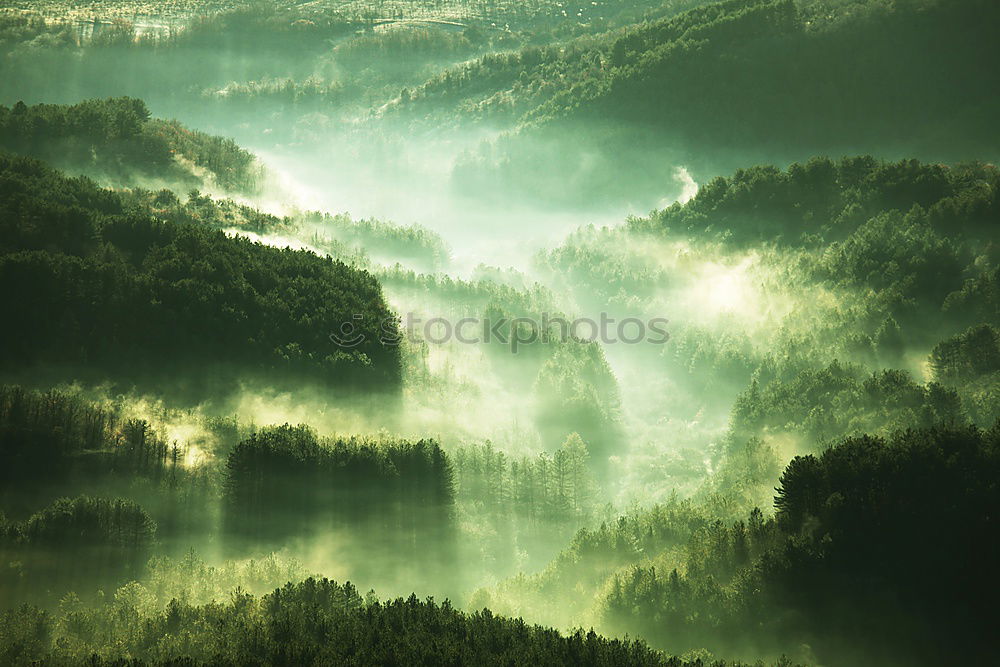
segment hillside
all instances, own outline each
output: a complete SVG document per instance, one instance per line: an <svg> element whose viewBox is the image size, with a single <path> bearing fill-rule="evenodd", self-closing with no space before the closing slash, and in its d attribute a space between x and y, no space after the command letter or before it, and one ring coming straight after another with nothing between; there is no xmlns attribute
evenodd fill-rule
<svg viewBox="0 0 1000 667"><path fill-rule="evenodd" d="M0 608L0 666L570 665L676 667L978 667L995 661L1000 511L1000 46L996 0L191 0L13 0L0 9Z"/></svg>
<svg viewBox="0 0 1000 667"><path fill-rule="evenodd" d="M1000 56L985 27L997 21L995 4L979 0L848 3L825 12L822 2L800 7L790 0L734 0L702 6L680 15L556 44L487 56L444 72L408 94L391 112L412 122L448 123L457 117L511 134L467 156L456 170L456 184L461 190L485 186L485 182L558 203L620 201L627 192L654 192L670 185L670 167L685 166L697 176L729 171L753 162L785 163L818 155L838 156L876 148L885 156L951 161L976 153L984 159L998 158L989 148L1000 143L992 118L997 114L992 63ZM620 173L620 183L607 183L600 177L609 169Z"/></svg>
<svg viewBox="0 0 1000 667"><path fill-rule="evenodd" d="M399 348L380 344L383 322L395 323L376 279L368 273L306 251L272 248L202 226L165 223L143 210L127 206L122 196L83 178L71 179L33 160L0 155L0 205L3 234L0 275L7 288L1 296L9 324L3 331L3 365L8 374L36 373L44 366L64 367L98 378L106 375L124 383L174 383L197 392L206 382L218 389L237 378L309 381L332 387L368 386L389 389L399 384ZM356 315L364 341L350 350L333 344L328 336Z"/></svg>
<svg viewBox="0 0 1000 667"><path fill-rule="evenodd" d="M258 188L261 171L253 155L237 146L233 141L187 129L178 122L153 119L143 100L127 98L114 98L105 100L91 100L73 105L26 105L20 101L11 108L0 106L0 150L46 160L63 169L96 176L115 185L132 185L155 182L182 187L205 187L242 192L253 192Z"/></svg>

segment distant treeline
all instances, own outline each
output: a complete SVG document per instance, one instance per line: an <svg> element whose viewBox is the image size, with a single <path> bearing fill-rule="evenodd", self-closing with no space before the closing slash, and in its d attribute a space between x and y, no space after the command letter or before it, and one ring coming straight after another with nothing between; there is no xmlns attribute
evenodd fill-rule
<svg viewBox="0 0 1000 667"><path fill-rule="evenodd" d="M445 25L402 23L375 28L372 22L384 12L362 16L289 3L254 3L248 7L233 7L193 17L166 30L143 31L127 19L76 24L58 20L45 22L32 15L7 13L0 17L0 68L6 75L0 82L0 95L6 98L27 90L43 99L71 99L89 94L138 96L187 113L194 104L229 126L237 113L240 120L259 121L262 105L279 114L297 109L331 112L350 104L366 106L379 99L397 95L402 87L420 84L427 73L494 48L517 48L526 38L505 30ZM271 127L283 133L283 122Z"/></svg>
<svg viewBox="0 0 1000 667"><path fill-rule="evenodd" d="M352 563L359 576L388 578L388 571L401 579L436 572L443 577L454 564L457 538L455 476L450 459L435 442L319 438L310 427L289 425L248 429L228 420L189 417L189 425L211 433L211 442L198 458L188 458L190 442L168 441L162 429L144 419L123 417L121 408L109 403L96 403L70 391L32 391L16 386L0 386L0 501L7 516L0 512L0 588L10 589L16 599L47 599L71 589L85 596L101 585L116 585L142 573L156 534L161 553L169 553L173 542L186 545L217 540L236 556L277 548L302 539L329 545L331 556ZM61 573L58 587L46 583L49 570ZM62 496L83 494L72 502Z"/></svg>
<svg viewBox="0 0 1000 667"><path fill-rule="evenodd" d="M444 71L408 93L406 101L390 108L405 118L433 124L474 120L511 129L513 134L465 157L454 172L459 191L514 192L568 205L632 202L639 194L653 202L670 187L670 166L685 165L700 177L758 161L785 162L818 154L846 155L862 148L886 155L907 155L952 161L975 155L996 160L998 102L988 82L996 78L990 63L1000 58L997 42L987 26L998 22L998 6L989 0L938 0L897 2L809 3L803 9L791 0L732 0L700 6L688 12L561 44L531 45L517 52L493 53Z"/></svg>
<svg viewBox="0 0 1000 667"><path fill-rule="evenodd" d="M70 179L36 161L0 155L0 229L0 282L6 287L0 297L9 322L0 336L6 373L61 366L128 383L160 378L197 390L205 382L244 377L317 382L331 387L361 386L392 390L400 381L399 349L379 339L396 326L376 278L337 261L307 252L272 248L205 228L160 222L145 211L126 206L122 197L85 179ZM338 346L328 337L346 322L355 323L362 338L352 349ZM210 377L209 368L222 372Z"/></svg>
<svg viewBox="0 0 1000 667"><path fill-rule="evenodd" d="M479 506L496 521L515 521L523 528L546 531L559 524L577 525L589 521L596 512L597 492L596 483L588 463L589 456L585 443L574 433L554 454L542 453L535 457L510 457L498 450L489 442L459 449L453 456L458 484L458 495L465 502Z"/></svg>
<svg viewBox="0 0 1000 667"><path fill-rule="evenodd" d="M203 181L191 166L205 169L211 174L215 184L224 189L245 192L255 191L259 185L260 169L253 155L237 146L234 141L187 129L177 122L152 119L143 100L122 97L103 100L90 100L73 105L56 105L42 104L29 107L20 101L11 108L0 106L0 149L49 161L61 168L101 175L124 184L133 184L141 178L191 185L202 185Z"/></svg>
<svg viewBox="0 0 1000 667"><path fill-rule="evenodd" d="M733 408L731 427L733 436L744 439L764 432L806 435L813 442L824 442L848 434L890 430L908 425L928 427L937 424L965 424L966 418L958 392L934 382L922 386L903 370L882 370L866 377L857 369L834 361L828 367L814 370L806 368L789 378L769 377L767 368L760 369L748 389L740 395Z"/></svg>
<svg viewBox="0 0 1000 667"><path fill-rule="evenodd" d="M749 417L767 428L833 437L905 425L914 426L968 419L986 428L1000 415L995 408L996 345L992 331L1000 325L1000 264L993 232L1000 217L1000 171L991 163L927 164L912 160L886 162L867 155L836 160L817 158L782 169L764 165L742 169L704 184L689 202L675 204L617 228L581 229L561 246L539 256L540 264L596 308L636 309L639 314L666 284L679 279L635 248L650 244L693 244L709 257L734 253L762 254L760 280L772 274L802 290L820 290L839 295L824 314L817 312L777 336L771 348L756 344L751 336L690 328L676 333L667 347L668 363L685 372L700 393L723 377L742 389L748 402L737 403L736 426L743 429ZM882 373L882 369L907 369L916 358L928 359L932 382L923 386L902 372Z"/></svg>
<svg viewBox="0 0 1000 667"><path fill-rule="evenodd" d="M508 579L495 593L483 591L474 598L477 605L497 603L496 610L514 609L546 619L584 616L590 591L600 598L592 608L601 631L646 637L672 652L705 647L715 655L775 654L792 646L807 646L815 662L826 664L980 664L992 653L989 628L998 622L992 596L998 585L995 562L1000 556L1000 540L992 526L1000 499L996 478L1000 470L1000 430L958 427L902 431L887 439L866 436L844 439L821 455L794 458L782 473L775 500L776 515L769 519L755 509L746 520L729 523L707 517L699 507L677 502L642 512L596 530L582 530L563 553L539 576ZM569 611L562 608L567 597L582 603Z"/></svg>
<svg viewBox="0 0 1000 667"><path fill-rule="evenodd" d="M738 170L732 176L714 178L690 201L629 221L628 231L661 239L693 239L743 249L765 244L800 253L798 267L804 277L852 293L865 291L864 311L845 317L840 343L845 354L873 367L901 368L908 350L933 348L930 363L937 385L928 385L926 402L909 378L888 375L865 382L869 395L880 406L907 404L918 412L902 422L912 424L951 420L963 410L949 394L958 389L974 422L987 427L1000 415L991 405L991 384L998 367L994 327L1000 326L1000 261L993 233L1000 216L1000 171L992 164L973 163L950 166L914 161L882 162L867 155L835 161L821 157L781 170L767 165ZM844 389L833 386L847 379L817 382L813 379L785 377L787 397L808 407L796 412L798 424L808 423L832 435L848 423L853 398L838 407L839 419L832 416L830 397ZM563 265L584 270L593 258L566 248L551 257ZM782 374L773 359L758 367L761 386ZM783 410L773 406L758 413L776 425ZM860 326L849 323L860 316Z"/></svg>
<svg viewBox="0 0 1000 667"><path fill-rule="evenodd" d="M291 539L343 531L351 536L352 547L377 559L386 555L406 561L423 563L424 568L448 566L454 547L454 474L450 461L434 441L371 442L321 439L307 426L283 426L263 429L237 445L228 457L224 485L225 523L228 534L258 544L282 544Z"/></svg>
<svg viewBox="0 0 1000 667"><path fill-rule="evenodd" d="M1000 499L994 479L1000 467L1000 432L971 429L903 431L889 440L866 437L848 439L818 457L794 458L782 475L775 503L777 514L773 521L714 527L691 546L684 574L640 567L615 581L608 600L607 617L612 626L626 618L641 624L653 622L666 646L672 637L689 636L700 645L729 637L752 643L772 638L775 648L797 635L812 646L819 660L903 664L975 663L990 654L986 629L998 619L990 598L998 583L993 563L1000 554L1000 542L991 527Z"/></svg>
<svg viewBox="0 0 1000 667"><path fill-rule="evenodd" d="M114 473L159 479L167 475L184 453L181 444L168 442L153 430L145 419L123 418L112 409L63 391L31 391L19 386L0 386L0 479L3 489L0 495L54 483L63 485L72 475Z"/></svg>
<svg viewBox="0 0 1000 667"><path fill-rule="evenodd" d="M428 271L439 271L449 263L450 249L437 233L418 225L400 225L374 218L356 219L345 213L333 215L316 211L308 211L279 217L230 199L214 198L197 190L190 190L185 200L169 188L155 190L136 187L121 193L127 204L149 209L157 218L180 224L197 224L230 232L250 232L261 236L280 237L275 240L299 244L307 243L317 250L360 268L374 268L375 262L395 267L401 261Z"/></svg>
<svg viewBox="0 0 1000 667"><path fill-rule="evenodd" d="M310 578L300 583L291 583L260 598L237 590L228 601L197 606L175 599L164 609L149 608L140 586L125 587L104 605L91 609L67 604L55 615L26 605L0 614L0 661L14 666L37 661L98 666L162 664L166 662L185 664L277 665L336 664L462 665L499 664L516 666L559 665L670 667L700 667L707 663L670 658L635 640L608 639L582 629L566 637L555 630L492 614L488 609L464 614L446 601L420 600L414 595L381 602L371 594L363 597L352 584Z"/></svg>
<svg viewBox="0 0 1000 667"><path fill-rule="evenodd" d="M489 443L460 447L450 455L455 467L457 506L462 527L468 534L468 547L477 558L505 567L516 560L518 552L532 554L544 549L556 538L566 542L579 527L595 522L600 510L600 492L586 443L574 432L554 454L544 452L535 456L510 457Z"/></svg>
<svg viewBox="0 0 1000 667"><path fill-rule="evenodd" d="M202 540L217 529L217 512L213 511L219 488L209 460L192 462L193 442L169 440L163 430L144 418L130 416L119 403L90 401L75 390L32 391L19 386L1 386L0 393L0 522L5 540L0 545L0 586L15 599L41 599L52 602L69 589L84 594L140 576L155 543L169 551L175 541ZM223 449L237 438L225 420L213 420L203 423Z"/></svg>
<svg viewBox="0 0 1000 667"><path fill-rule="evenodd" d="M361 252L366 252L376 259L400 261L410 264L415 263L431 271L442 270L450 261L450 249L445 241L436 233L420 225L398 225L373 218L354 219L348 214L333 215L317 212L309 212L300 217L303 223L312 226L314 238L321 242L328 238Z"/></svg>
<svg viewBox="0 0 1000 667"><path fill-rule="evenodd" d="M985 424L1000 421L1000 332L996 326L980 324L943 341L935 346L930 356L930 367L936 379L946 386L954 387L962 393L964 406L974 423ZM1000 284L1000 271L994 271L994 284ZM999 318L992 318L993 323Z"/></svg>
<svg viewBox="0 0 1000 667"><path fill-rule="evenodd" d="M84 587L91 592L103 586L115 586L141 574L154 545L157 526L148 513L133 501L123 498L98 498L82 496L74 498L61 498L22 521L9 520L0 515L0 593L5 600L27 600L42 597L61 596L63 592ZM0 646L0 652L11 649Z"/></svg>
<svg viewBox="0 0 1000 667"><path fill-rule="evenodd" d="M986 26L998 19L998 6L988 0L953 0L852 3L838 11L820 3L805 13L790 0L730 0L700 7L678 17L635 27L611 43L602 57L601 76L565 88L531 115L531 122L572 114L654 125L681 141L692 155L704 150L735 156L745 151L841 152L863 144L918 154L929 150L951 159L977 153L985 145L997 145L997 128L988 120L997 113L997 100L983 83L994 76L988 63L1000 54Z"/></svg>
<svg viewBox="0 0 1000 667"><path fill-rule="evenodd" d="M938 234L949 233L958 242L989 241L1000 210L997 192L1000 185L1000 169L987 163L929 164L914 160L884 161L868 155L831 160L822 156L781 169L767 164L737 170L730 176L719 176L699 187L696 196L684 204L676 203L647 217L630 220L630 229L719 240L741 248L763 243L775 243L786 246L814 248L837 242L845 244L845 250L871 220L894 210L901 215L912 213L922 226ZM933 274L921 278L931 281Z"/></svg>

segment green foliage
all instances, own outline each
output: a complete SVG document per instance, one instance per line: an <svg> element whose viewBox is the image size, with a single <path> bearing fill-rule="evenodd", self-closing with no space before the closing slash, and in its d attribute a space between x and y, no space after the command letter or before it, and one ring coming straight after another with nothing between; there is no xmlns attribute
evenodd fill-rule
<svg viewBox="0 0 1000 667"><path fill-rule="evenodd" d="M745 291L758 298L745 306L726 303L741 314L767 318L773 323L769 348L753 350L752 336L730 341L736 334L698 327L705 312L683 313L692 323L671 324L672 341L664 350L706 380L717 371L700 365L702 357L712 358L747 378L768 354L802 353L803 348L832 348L831 355L872 366L906 367L908 354L926 354L926 348L964 326L996 320L996 262L989 232L997 218L997 169L984 164L926 165L912 160L890 163L863 156L835 161L819 157L783 170L768 166L751 167L708 182L687 204L676 203L645 218L630 218L624 227L578 230L559 247L538 255L538 264L588 308L607 308L646 316L667 314L679 319L677 299L697 290L699 274L685 275L689 268L699 271L711 262L731 267L740 256L755 269ZM767 317L767 307L784 308L788 302L801 304L794 313L780 321ZM838 302L833 308L812 300L813 295L830 297Z"/></svg>
<svg viewBox="0 0 1000 667"><path fill-rule="evenodd" d="M215 198L192 189L184 201L167 188L156 191L134 187L121 193L127 207L147 208L156 218L178 224L200 225L233 233L250 233L265 237L272 244L286 243L316 249L318 255L324 253L359 268L373 269L376 263L387 266L387 275L401 274L400 262L433 272L445 268L450 260L450 250L439 234L419 225L404 226L373 218L355 220L347 213L335 215L313 211L276 216L230 199Z"/></svg>
<svg viewBox="0 0 1000 667"><path fill-rule="evenodd" d="M996 266L990 270L985 271L975 278L968 278L961 289L949 295L944 304L945 313L951 318L955 319L957 324L974 324L980 322L988 322L995 326L1000 324L1000 266Z"/></svg>
<svg viewBox="0 0 1000 667"><path fill-rule="evenodd" d="M996 586L993 562L1000 548L996 535L990 528L992 508L997 506L998 432L971 429L907 431L886 441L868 437L849 439L820 456L795 459L784 472L776 500L777 520L789 537L784 547L761 562L760 574L774 600L799 610L814 609L804 626L823 639L822 650L836 652L835 637L852 637L852 646L869 656L896 649L925 663L950 653L957 660L978 658L987 650L981 640L983 629L993 622L989 592ZM956 550L955 545L974 545ZM926 585L912 585L922 579Z"/></svg>
<svg viewBox="0 0 1000 667"><path fill-rule="evenodd" d="M960 160L981 154L983 145L996 145L996 98L986 85L998 46L984 26L996 20L997 6L987 0L938 0L930 2L858 2L835 8L821 2L802 13L791 0L732 0L700 6L689 12L566 43L526 48L513 54L492 54L438 74L411 96L414 116L428 115L435 123L478 118L513 132L460 164L455 176L467 188L492 183L515 193L569 206L632 203L640 191L648 202L662 197L669 180L669 165L683 165L706 178L756 160L786 162L817 154L847 155L862 146L885 155L915 155L930 159ZM601 177L611 171L626 178L627 188Z"/></svg>
<svg viewBox="0 0 1000 667"><path fill-rule="evenodd" d="M62 591L79 586L96 586L123 581L140 573L153 547L157 525L142 508L132 501L123 498L111 499L82 496L73 499L62 498L20 523L6 523L0 533L0 585L5 598L13 596L23 599L32 588Z"/></svg>
<svg viewBox="0 0 1000 667"><path fill-rule="evenodd" d="M597 621L594 604L615 572L644 561L648 557L682 547L687 543L693 533L709 522L704 512L692 502L674 497L668 502L602 522L599 526L581 528L562 551L540 573L529 576L522 574L503 581L495 587L478 591L471 600L474 606L485 604L502 613L543 619L555 625L570 625Z"/></svg>
<svg viewBox="0 0 1000 667"><path fill-rule="evenodd" d="M138 175L200 185L201 180L184 164L184 160L211 173L215 183L222 188L241 191L254 191L257 187L258 169L254 156L236 145L234 141L190 130L175 121L153 120L143 100L122 97L88 101L73 105L37 105L29 107L20 102L11 108L0 106L0 149L49 161L63 168L100 174L121 183L133 183Z"/></svg>
<svg viewBox="0 0 1000 667"><path fill-rule="evenodd" d="M974 380L983 375L1000 371L1000 335L994 327L984 324L972 328L938 344L931 353L931 366L936 378L941 382L958 383Z"/></svg>
<svg viewBox="0 0 1000 667"><path fill-rule="evenodd" d="M740 615L743 600L739 596L741 580L747 568L780 539L773 521L765 521L760 510L754 510L747 520L728 524L718 521L707 524L692 533L685 548L677 557L682 566L635 565L611 577L601 608L602 620L611 631L619 632L627 628L641 636L656 637L658 644L685 647L706 646L719 653L730 654L744 649L745 637L756 632L759 621L748 615L744 620L746 626L734 631L729 624ZM769 638L759 635L756 640L764 644Z"/></svg>
<svg viewBox="0 0 1000 667"><path fill-rule="evenodd" d="M389 389L400 382L398 349L379 340L396 326L376 280L367 273L305 251L279 250L204 228L160 222L144 211L128 211L119 195L99 189L89 180L71 180L30 160L0 157L4 237L0 278L5 286L3 306L12 323L2 335L5 362L10 370L30 368L40 363L86 366L130 383L157 378L179 380L211 380L197 369L213 366L227 376L263 377L307 380L330 386L369 386ZM328 338L345 322L356 321L363 340L353 348L341 348ZM59 325L52 327L52 313L58 313ZM170 369L158 362L170 358Z"/></svg>
<svg viewBox="0 0 1000 667"><path fill-rule="evenodd" d="M737 170L730 178L720 176L700 187L696 196L686 204L675 204L647 218L631 221L631 228L703 237L713 236L737 245L774 242L796 246L808 246L857 238L870 220L891 210L906 215L916 206L918 210L910 214L937 234L961 232L966 237L981 238L997 215L996 193L1000 172L991 165L967 164L950 167L909 160L885 163L868 155L833 161L827 158L813 158L804 164L794 163L784 171L768 165Z"/></svg>
<svg viewBox="0 0 1000 667"><path fill-rule="evenodd" d="M60 479L67 471L72 455L101 450L107 446L113 426L113 417L109 412L75 397L54 391L43 394L30 392L21 387L3 386L0 390L0 473L5 491L16 485L36 484L45 479Z"/></svg>
<svg viewBox="0 0 1000 667"><path fill-rule="evenodd" d="M226 530L254 544L286 541L294 537L336 530L348 530L359 548L440 567L449 562L453 538L454 475L450 461L434 441L370 443L354 439L320 440L308 426L285 426L265 428L237 445L230 454L226 466L224 502Z"/></svg>
<svg viewBox="0 0 1000 667"><path fill-rule="evenodd" d="M607 458L619 449L621 436L620 427L620 402L617 383L598 343L571 339L568 343L557 345L553 355L543 363L536 379L534 390L537 397L537 415L540 431L550 441L558 442L575 431L583 438L599 470L603 471Z"/></svg>
<svg viewBox="0 0 1000 667"><path fill-rule="evenodd" d="M136 391L96 404L80 389L43 392L0 386L0 638L2 664L706 664L715 656L771 659L787 651L810 664L984 664L993 659L1000 429L1000 410L1000 258L995 243L1000 173L992 163L938 163L997 156L996 4L985 0L602 0L575 7L553 0L274 3L177 0L154 7L131 0L16 2L0 15L0 98L84 103L0 106L0 151L0 191L0 362L5 380L43 388L68 379ZM234 142L150 117L149 107L228 132L327 176L358 168L335 187L440 184L451 160L452 199L497 210L460 220L436 198L411 186L412 210L443 212L441 226L522 217L509 236L555 214L524 203L534 197L598 220L681 193L681 202L614 228L585 227L534 258L537 274L483 265L458 280L443 238L423 227L309 212L278 217L202 191L264 192L255 158ZM607 350L571 336L519 348L498 340L477 349L396 340L399 327L381 286L393 300L426 317L539 318L572 310L672 319L666 346ZM471 614L412 596L386 602L326 579L303 579L315 570L375 583L395 594L471 595ZM322 431L392 434L320 437L310 426L255 426L293 409L311 412ZM538 622L643 638L686 659L668 658L640 643L528 625ZM28 155L130 190L113 192L51 170ZM131 408L137 391L169 399ZM267 386L267 397L245 397L242 383ZM358 345L334 343L351 323ZM175 403L200 404L178 420ZM507 337L532 326L502 326Z"/></svg>
<svg viewBox="0 0 1000 667"><path fill-rule="evenodd" d="M367 253L375 260L387 264L405 263L424 267L431 272L445 268L450 258L450 248L439 235L427 228L417 225L402 226L372 218L354 220L348 214L332 215L311 211L301 216L299 223L313 229L313 238L320 243L334 242L344 245L358 253Z"/></svg>
<svg viewBox="0 0 1000 667"><path fill-rule="evenodd" d="M211 447L225 448L224 429L210 420L200 427L198 436L182 441L168 439L169 428L161 420L154 424L151 415L138 416L128 401L95 402L72 390L31 391L19 386L4 386L0 390L0 502L10 517L30 517L40 505L51 504L54 509L38 514L31 529L52 538L45 546L29 539L24 558L30 568L37 558L47 567L75 572L70 563L76 552L59 543L58 529L70 531L69 540L86 535L84 526L65 527L84 514L99 515L105 509L83 500L69 510L61 498L67 495L120 496L113 510L116 516L126 516L138 501L158 527L157 534L161 543L171 547L175 541L200 539L217 528L213 508L218 496ZM62 595L57 586L42 590L37 574L22 582L19 597ZM14 521L8 525L16 533L24 535L30 524ZM90 587L84 574L77 571L72 582ZM1 564L17 563L17 554L6 554ZM136 569L144 555L129 567Z"/></svg>
<svg viewBox="0 0 1000 667"><path fill-rule="evenodd" d="M940 423L956 424L965 422L961 402L957 393L936 383L918 384L905 371L885 370L867 376L855 367L845 366L835 361L823 369L805 369L787 379L776 379L762 386L755 382L737 399L732 416L732 432L738 440L760 435L791 435L804 438L813 446L845 435L876 432L885 433L908 426L928 427Z"/></svg>
<svg viewBox="0 0 1000 667"><path fill-rule="evenodd" d="M138 582L150 593L159 607L169 606L171 602L197 605L230 599L232 592L239 589L258 594L268 593L290 582L298 582L312 575L297 559L272 553L260 558L228 560L215 564L210 564L205 557L190 549L181 555L174 557L158 555L151 558L147 564L145 574Z"/></svg>
<svg viewBox="0 0 1000 667"><path fill-rule="evenodd" d="M766 522L758 510L745 522L711 524L693 534L682 559L665 558L666 567L638 566L612 579L605 601L602 625L610 632L633 631L679 650L699 646L730 654L753 646L765 652L793 644L809 644L817 661L877 661L884 664L935 664L944 659L972 664L989 653L986 628L996 621L989 592L996 586L993 564L1000 546L990 526L992 510L998 501L995 477L999 463L998 432L961 428L899 432L888 440L866 436L844 440L819 456L796 457L784 470L775 502L777 517Z"/></svg>
<svg viewBox="0 0 1000 667"><path fill-rule="evenodd" d="M563 636L555 630L493 615L488 609L467 614L453 608L447 600L439 604L431 598L421 601L414 595L380 602L370 594L364 598L352 584L311 578L257 598L237 589L227 602L195 606L174 600L164 609L150 609L144 602L144 591L137 583L119 590L114 600L94 610L76 610L70 603L57 618L30 607L4 612L0 641L12 665L40 659L104 665L127 659L134 665L178 660L230 664L373 664L476 664L499 663L513 665L561 664L690 667L698 664L667 658L638 641L602 638L592 631Z"/></svg>
<svg viewBox="0 0 1000 667"><path fill-rule="evenodd" d="M1000 389L1000 338L995 327L982 323L939 343L932 350L929 361L931 370L936 380L958 391L972 421L984 427L994 424L1000 417L1000 404L997 400Z"/></svg>
<svg viewBox="0 0 1000 667"><path fill-rule="evenodd" d="M368 66L377 69L383 67L398 67L399 59L404 58L422 60L434 58L449 61L461 59L471 54L475 48L464 32L448 31L432 25L423 26L402 24L398 26L389 25L382 29L364 33L337 45L333 50L333 58L346 67L357 69Z"/></svg>
<svg viewBox="0 0 1000 667"><path fill-rule="evenodd" d="M979 0L925 3L867 4L859 15L847 14L815 31L788 0L733 0L698 8L680 16L642 26L606 46L609 63L598 79L567 88L528 117L540 119L576 113L618 117L626 121L653 123L696 150L759 148L759 137L770 137L769 150L782 146L821 152L876 139L883 145L905 141L923 129L938 150L955 150L944 137L969 147L990 130L983 111L996 103L977 82L987 76L982 48L992 48L980 25L997 11L995 5ZM948 122L948 108L931 101L945 88L951 100L961 99L968 112L962 124ZM959 78L950 75L958 67L970 75ZM735 103L740 112L730 113Z"/></svg>
<svg viewBox="0 0 1000 667"><path fill-rule="evenodd" d="M652 298L667 278L656 264L656 258L630 252L630 238L620 230L587 226L573 231L558 248L538 253L535 259L537 265L554 273L558 278L572 286L581 296L585 295L599 307L606 306L624 307L634 312Z"/></svg>
<svg viewBox="0 0 1000 667"><path fill-rule="evenodd" d="M32 546L66 548L84 548L96 545L107 545L113 548L144 549L150 543L155 532L155 525L150 518L139 506L129 501L82 497L74 499L61 499L48 508L32 516L20 529L23 542Z"/></svg>
<svg viewBox="0 0 1000 667"><path fill-rule="evenodd" d="M595 480L588 465L589 455L584 441L574 432L554 454L544 453L534 457L509 457L494 448L490 442L481 445L464 447L454 454L458 498L468 508L488 516L495 521L516 519L518 526L531 530L549 531L563 524L586 524L595 514Z"/></svg>
<svg viewBox="0 0 1000 667"><path fill-rule="evenodd" d="M292 218L275 216L229 199L216 199L197 190L189 190L187 199L183 200L171 190L166 188L155 191L137 188L120 192L127 206L149 210L156 218L178 224L202 225L221 230L235 230L262 235L288 233L293 225Z"/></svg>
<svg viewBox="0 0 1000 667"><path fill-rule="evenodd" d="M562 541L568 540L578 528L592 524L598 515L599 489L586 445L576 433L570 435L555 453L544 452L536 456L509 457L489 443L461 447L450 457L454 460L458 517L462 529L473 541L471 558L477 558L489 563L492 572L497 573L540 551L545 552L556 535Z"/></svg>
<svg viewBox="0 0 1000 667"><path fill-rule="evenodd" d="M538 282L522 289L496 281L483 278L466 280L441 273L420 273L397 264L375 272L385 288L412 298L418 302L429 297L441 300L453 308L458 308L463 312L477 313L484 317L491 315L495 317L535 317L540 321L542 313L548 313L554 318L557 314L552 293Z"/></svg>

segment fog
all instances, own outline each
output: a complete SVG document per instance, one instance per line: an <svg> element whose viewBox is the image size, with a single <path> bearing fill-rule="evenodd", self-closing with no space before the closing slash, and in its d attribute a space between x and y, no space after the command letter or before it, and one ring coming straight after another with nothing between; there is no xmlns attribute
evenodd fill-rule
<svg viewBox="0 0 1000 667"><path fill-rule="evenodd" d="M811 515L776 505L794 461L816 461L849 437L897 438L917 427L989 428L996 415L993 368L953 360L996 342L989 318L996 252L988 225L995 203L993 154L968 152L958 123L935 124L920 141L881 131L894 109L873 109L871 129L846 116L809 123L784 115L794 102L808 118L816 91L779 103L752 86L778 47L827 63L846 30L869 30L864 12L825 15L821 4L668 2L617 3L488 3L180 3L162 9L125 2L83 16L64 3L28 3L0 16L0 149L94 181L103 194L72 178L30 192L27 179L61 179L35 166L8 162L11 223L9 293L39 284L62 303L42 332L29 332L0 370L0 453L11 460L0 497L3 602L36 604L64 620L80 610L127 607L155 616L175 599L194 606L260 595L313 576L353 582L368 604L411 593L571 631L587 627L685 657L849 664L856 654L835 644L851 634L843 623L826 634L780 625L786 617L828 619L823 602L752 597L778 579L800 539L818 554L829 548ZM836 479L808 512L835 512L846 502ZM771 613L778 620L730 639L721 627ZM918 137L931 115L914 113L899 122ZM64 543L84 556L61 572ZM24 322L44 321L21 296ZM163 308L154 336L139 327ZM777 79L800 76L787 58ZM914 41L928 28L917 13Z"/></svg>

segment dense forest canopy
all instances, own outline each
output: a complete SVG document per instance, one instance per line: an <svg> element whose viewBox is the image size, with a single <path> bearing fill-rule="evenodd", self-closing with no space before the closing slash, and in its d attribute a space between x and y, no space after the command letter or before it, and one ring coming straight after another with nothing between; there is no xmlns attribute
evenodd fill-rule
<svg viewBox="0 0 1000 667"><path fill-rule="evenodd" d="M662 189L669 174L662 163L687 166L701 179L757 162L803 160L818 154L840 155L877 145L886 157L918 157L935 160L996 159L995 96L995 45L983 31L996 20L997 5L983 0L832 3L796 3L791 0L731 0L605 34L545 48L528 48L512 55L489 56L446 72L420 89L407 106L418 116L443 108L472 113L513 133L466 158L456 175L469 185L492 177L528 196L551 198L565 205L582 200L593 204L625 194L601 178L604 169L619 168L645 187ZM586 137L558 156L551 153L573 135Z"/></svg>
<svg viewBox="0 0 1000 667"><path fill-rule="evenodd" d="M257 187L258 170L253 155L237 146L233 141L187 129L175 121L154 120L142 99L114 98L105 100L90 100L74 105L37 105L29 107L20 101L11 108L0 106L0 150L41 158L71 170L95 172L124 183L136 183L146 179L197 185L208 183L227 190L251 191ZM205 177L198 176L198 168L207 172Z"/></svg>
<svg viewBox="0 0 1000 667"><path fill-rule="evenodd" d="M365 383L390 389L399 383L399 349L379 343L380 323L395 322L375 278L331 258L319 258L310 252L275 249L196 224L167 224L86 178L70 179L36 161L0 155L0 176L3 180L4 236L0 273L6 286L4 307L12 318L3 335L4 365L9 371L37 372L38 366L61 365L130 382L184 382L191 367L219 366L220 380L244 372L337 386ZM326 335L356 312L368 316L369 340L353 350L338 349ZM169 369L149 361L165 358L173 360Z"/></svg>
<svg viewBox="0 0 1000 667"><path fill-rule="evenodd" d="M469 664L723 666L988 664L994 655L1000 494L1000 283L996 4L987 0L541 0L103 1L17 0L0 9L0 543L0 664L127 665Z"/></svg>

